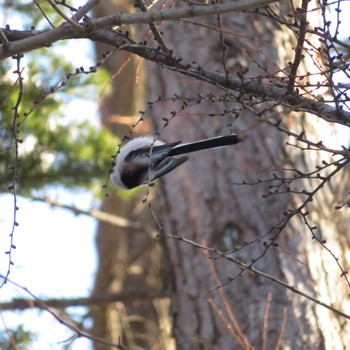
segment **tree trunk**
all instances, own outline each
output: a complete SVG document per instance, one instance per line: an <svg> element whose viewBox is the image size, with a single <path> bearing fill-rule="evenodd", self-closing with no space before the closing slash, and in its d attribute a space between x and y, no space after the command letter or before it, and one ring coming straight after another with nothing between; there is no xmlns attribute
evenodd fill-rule
<svg viewBox="0 0 350 350"><path fill-rule="evenodd" d="M289 193L264 196L269 190L268 185L236 185L244 180L250 182L272 177L272 170L279 176L285 176L284 168L308 171L321 163L320 155L285 146L287 142L295 142L255 115L238 95L235 100L227 91L164 69L152 62L148 66L147 88L150 102L156 101L144 116L150 116L162 140L170 142L181 140L185 142L236 132L246 135L243 143L230 147L203 151L190 155L190 160L163 178L152 204L157 220L165 226L161 236L167 273L160 276L159 245L150 243L149 236L100 224L97 242L100 261L96 278L95 293L107 290L116 293L134 287L142 289L167 287L166 295L170 294L174 336L178 349L219 349L254 348L269 349L346 349L349 328L339 316L284 287L212 253L210 260L204 250L196 248L194 244L173 239L173 235L225 252L238 259L302 291L342 310L346 310L348 287L341 277L336 261L322 243L317 243L315 237L326 240L332 252L343 262L348 250L347 222L341 212L334 212L333 207L340 202L346 181L339 176L301 211L311 211L308 217L298 214L284 227L285 217L305 199L304 195ZM269 81L288 71L288 63L294 59L295 36L257 15L240 13L220 16L220 22L225 30L222 38L211 26L219 26L215 16L198 20L202 25L183 22L169 22L160 24L167 46L174 51L174 55L216 70L239 76L243 79L254 77ZM115 303L93 309L95 335L118 342L118 338L130 349L172 348L171 340L162 341L162 328L168 327L167 297L151 299L147 302ZM131 115L141 108L132 104L144 100L133 93L133 87L125 82L136 76L135 60L131 70L113 80L115 94L103 106L104 121L108 126L112 115ZM303 131L316 142L322 138L321 131L332 127L300 113L292 113L279 107L271 110L266 121L282 120L282 125L298 134ZM112 196L104 203L104 210L128 217L140 199L121 204L120 198ZM308 192L320 183L311 179L297 185ZM125 58L117 64L111 62L110 71L116 73L124 62ZM128 128L115 128L120 137L128 133ZM140 254L145 248L152 246L151 254ZM312 71L305 58L305 72ZM282 9L285 18L289 18L287 9ZM308 227L309 223L317 226L317 231ZM139 214L139 221L150 219ZM132 102L126 108L122 107L125 101ZM116 11L107 6L106 13ZM149 39L149 34L139 38ZM101 344L96 349L106 349Z"/></svg>
<svg viewBox="0 0 350 350"><path fill-rule="evenodd" d="M238 186L233 183L271 177L271 169L293 168L304 169L308 164L312 170L318 160L311 154L285 150L286 137L267 124L256 122L255 116L247 110L242 110L238 119L228 111L240 106L234 103L225 103L225 92L206 83L191 80L150 63L148 84L152 102L162 93L163 102L155 103L152 109L152 117L162 140L169 142L180 140L187 142L229 133L248 129L244 142L235 146L199 152L190 156L190 160L163 178L161 188L154 205L158 219L164 223L165 235L176 235L227 252L240 248L233 256L249 264L266 251L265 247L276 232L273 228L285 217L284 212L295 207L300 200L290 194L262 197L266 190L265 186L253 185ZM181 241L165 238L169 271L173 284L169 283L174 321L174 333L178 349L232 349L249 347L274 349L280 341L282 349L346 349L349 328L344 329L343 320L325 309L260 276L248 272L224 259L208 259L202 250ZM227 56L226 61L231 74L236 75L241 65L250 69L245 78L268 74L261 67L273 73L277 70L274 62L284 68L293 54L294 38L260 17L240 13L220 16L223 27L231 32L240 33L243 37L224 34L226 51L224 52L219 33L205 26L196 27L191 24L172 22L162 25L161 29L175 55L223 72L223 54ZM347 296L347 287L343 281L334 294L330 291L333 285L341 281L335 260L313 238L301 218L294 218L279 236L276 246L268 249L265 255L254 263L255 267L312 295L339 306L339 301ZM333 206L327 207L313 205L312 217L322 233L332 226L330 238L340 258L344 257L348 242L336 242L337 237L345 241L346 221L338 212L337 225L332 224ZM280 108L270 115L273 120L282 118L285 124L296 130L304 129L315 134L318 129L311 124L316 122L297 114L292 114ZM232 312L243 334L233 335L232 330L222 319L221 311L232 326L228 313ZM330 203L334 195L325 188L320 203ZM217 20L201 19L201 23L217 26ZM222 103L214 103L212 96L222 96ZM164 117L170 119L169 125L164 128ZM171 111L176 111L176 116L171 118ZM175 102L168 99L178 95ZM214 278L217 271L219 282ZM226 304L221 293L228 299ZM224 285L216 290L217 284ZM344 334L339 336L343 328Z"/></svg>

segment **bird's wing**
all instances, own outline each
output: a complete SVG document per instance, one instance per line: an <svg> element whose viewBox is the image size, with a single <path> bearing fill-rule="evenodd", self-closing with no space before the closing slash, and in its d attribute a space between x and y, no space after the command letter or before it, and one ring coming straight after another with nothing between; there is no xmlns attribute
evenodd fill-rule
<svg viewBox="0 0 350 350"><path fill-rule="evenodd" d="M150 181L152 181L168 173L189 159L188 155L180 158L169 157L164 160L151 169L151 177Z"/></svg>
<svg viewBox="0 0 350 350"><path fill-rule="evenodd" d="M149 147L143 147L130 152L125 159L125 161L130 161L136 159L141 156L144 157L150 157L151 155L151 163L156 164L161 161L168 156L169 153L172 148L182 142L180 141L172 143L157 146L153 146L153 148Z"/></svg>

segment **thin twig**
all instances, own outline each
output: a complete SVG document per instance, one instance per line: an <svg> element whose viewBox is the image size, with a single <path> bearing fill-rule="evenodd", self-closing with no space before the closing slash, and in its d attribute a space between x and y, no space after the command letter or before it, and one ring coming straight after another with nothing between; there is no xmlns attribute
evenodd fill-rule
<svg viewBox="0 0 350 350"><path fill-rule="evenodd" d="M232 323L227 322L224 324L231 324L229 325L232 327L228 327L231 332L239 344L241 344L243 348L248 349L252 349L252 345L250 344L249 340L240 327L233 313L229 303L225 294L222 288L219 288L218 292L231 322ZM208 250L202 250L205 256L209 265L211 273L214 279L217 286L219 286L222 284L219 278L214 264L212 260L210 260ZM226 321L221 317L224 322ZM202 244L206 244L203 241Z"/></svg>
<svg viewBox="0 0 350 350"><path fill-rule="evenodd" d="M33 0L35 4L38 8L39 10L45 18L52 28L55 28L54 24L52 23L46 14L45 11L44 12L37 0Z"/></svg>
<svg viewBox="0 0 350 350"><path fill-rule="evenodd" d="M150 28L153 34L155 39L159 44L163 50L164 51L168 53L170 52L165 42L163 37L155 23L149 23ZM145 0L136 0L137 2L138 7L140 8L142 12L149 12L149 11L144 1Z"/></svg>
<svg viewBox="0 0 350 350"><path fill-rule="evenodd" d="M193 246L201 249L206 250L217 255L242 267L247 270L256 274L286 288L295 293L321 306L326 308L331 311L349 320L350 320L350 315L345 313L338 309L317 299L298 289L284 282L279 279L264 272L247 264L236 258L231 257L226 255L227 254L219 250L212 248L206 246L185 238L176 235L166 234L167 238L178 240L184 242Z"/></svg>
<svg viewBox="0 0 350 350"><path fill-rule="evenodd" d="M280 333L276 344L275 350L279 350L282 344L282 340L285 332L285 327L287 319L287 309L285 306L283 309L283 317L281 327Z"/></svg>
<svg viewBox="0 0 350 350"><path fill-rule="evenodd" d="M267 340L268 321L269 315L269 310L272 298L272 294L270 293L268 293L267 301L264 313L263 330L262 338L263 336L262 343L262 350L266 350Z"/></svg>
<svg viewBox="0 0 350 350"><path fill-rule="evenodd" d="M114 343L98 337L94 336L79 329L74 325L60 317L56 313L46 306L44 302L35 295L27 288L22 286L15 282L11 280L7 279L8 282L21 289L26 293L32 297L38 304L40 304L42 309L44 309L54 317L58 322L66 327L70 330L76 334L71 338L77 338L81 337L86 338L92 341L107 345L121 350L127 350L127 348L119 344ZM5 279L7 278L0 274L0 278Z"/></svg>
<svg viewBox="0 0 350 350"><path fill-rule="evenodd" d="M0 290L6 282L9 275L11 271L11 267L13 266L12 256L13 250L17 248L14 243L14 236L16 227L19 225L17 221L18 202L17 191L18 176L19 154L19 144L23 142L19 135L20 129L18 120L20 116L19 109L23 99L24 93L23 89L24 89L21 65L21 59L24 55L18 55L13 57L16 61L16 69L13 73L17 75L17 81L19 86L19 90L16 102L12 109L13 111L12 132L14 148L14 157L13 164L9 167L13 171L12 182L8 187L8 190L12 192L13 196L13 218L11 231L9 236L10 238L10 244L9 248L5 253L8 257L8 264L6 276L0 285Z"/></svg>
<svg viewBox="0 0 350 350"><path fill-rule="evenodd" d="M228 79L229 74L229 70L227 64L227 47L222 29L221 18L220 14L217 14L217 20L219 29L219 33L222 49L222 62L225 74L226 75L226 79ZM217 0L215 0L218 5L219 1Z"/></svg>
<svg viewBox="0 0 350 350"><path fill-rule="evenodd" d="M302 0L302 4L301 8L298 12L296 17L300 17L299 35L297 45L295 52L294 62L293 62L291 67L287 89L288 95L293 93L295 81L297 74L298 69L302 59L302 55L304 48L304 44L307 27L307 12L309 0Z"/></svg>
<svg viewBox="0 0 350 350"><path fill-rule="evenodd" d="M237 342L243 349L247 349L247 348L242 341L235 332L233 328L231 323L229 321L225 316L222 310L217 306L212 298L209 298L208 301L209 304L215 311L219 316L226 327L232 335L233 337Z"/></svg>
<svg viewBox="0 0 350 350"><path fill-rule="evenodd" d="M20 350L18 346L17 345L16 340L13 335L11 331L8 327L5 321L5 319L3 313L3 309L0 304L0 313L1 319L5 333L6 333L9 340L9 344L7 345L10 345L12 350Z"/></svg>
<svg viewBox="0 0 350 350"><path fill-rule="evenodd" d="M84 30L84 27L76 22L76 21L72 19L68 16L62 11L61 10L56 4L53 0L48 0L48 1L53 9L64 19L70 24L76 28L80 30Z"/></svg>

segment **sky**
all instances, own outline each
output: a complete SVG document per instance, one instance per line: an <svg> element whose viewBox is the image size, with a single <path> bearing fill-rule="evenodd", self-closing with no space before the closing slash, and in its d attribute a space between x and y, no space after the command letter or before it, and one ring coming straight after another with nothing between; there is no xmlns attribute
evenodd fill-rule
<svg viewBox="0 0 350 350"><path fill-rule="evenodd" d="M97 260L95 249L96 222L93 218L81 215L77 216L65 209L53 208L45 203L32 201L18 196L18 203L19 209L17 213L19 226L15 230L14 244L18 247L13 252L14 265L11 270L10 279L28 289L37 296L43 298L83 297L89 295L93 284ZM26 330L30 330L35 333L35 339L30 350L64 349L64 341L72 336L71 332L57 322L52 316L45 312L33 309L22 312L3 312L0 321L0 332L7 327L11 328L20 323L24 325ZM6 274L8 260L4 252L8 249L13 215L13 197L10 193L0 196L0 273ZM70 193L61 188L54 188L49 191L48 196L60 202L76 206L82 209L89 209L96 205L91 194L82 192ZM79 118L98 121L97 104L93 101L84 101L78 98L65 107L65 113L68 118ZM82 65L89 67L94 63L93 50L87 41L80 41L78 49L76 44L72 45L71 50L78 67ZM8 301L14 298L23 298L30 297L21 289L8 282L0 291L0 301ZM71 350L89 349L89 342L84 339L74 340ZM83 315L86 310L82 308L75 308L74 313ZM85 1L75 1L80 5Z"/></svg>
<svg viewBox="0 0 350 350"><path fill-rule="evenodd" d="M90 292L96 267L96 257L94 247L94 239L96 228L96 221L86 216L76 216L68 211L51 207L44 203L36 202L19 197L18 226L15 232L15 244L17 248L14 252L13 260L15 264L11 270L10 279L28 289L39 298L55 298L88 296ZM26 329L38 333L32 349L59 349L63 346L57 343L71 337L70 333L47 313L34 310L22 312L3 312L7 328L15 327L18 322L22 323ZM1 217L0 228L1 236L0 247L8 247L8 243L4 241L4 233L10 231L12 207L8 205L12 200L11 195L7 195L0 198ZM62 190L59 197L63 203L74 203L80 208L88 209L88 205L91 201L90 196L82 193L74 196ZM8 282L0 291L0 301L6 301L16 298L31 298L21 289ZM0 267L7 266L6 255L0 254ZM72 349L79 349L81 341L77 341Z"/></svg>

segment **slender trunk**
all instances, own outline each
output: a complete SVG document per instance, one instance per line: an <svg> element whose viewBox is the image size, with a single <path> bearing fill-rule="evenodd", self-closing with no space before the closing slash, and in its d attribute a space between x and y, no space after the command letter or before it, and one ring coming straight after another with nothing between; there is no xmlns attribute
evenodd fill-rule
<svg viewBox="0 0 350 350"><path fill-rule="evenodd" d="M158 286L157 278L149 277L149 256L143 253L149 250L149 239L145 232L128 229L118 228L107 223L99 222L96 239L98 262L93 295L99 295L103 293L118 293L130 289L141 290L152 295L151 288ZM134 117L143 104L145 99L144 95L143 72L140 62L135 56L125 52L119 52L106 62L105 67L110 73L113 78L106 90L100 102L100 109L103 124L114 131L116 138L116 150L120 141L129 131ZM93 335L117 343L121 342L129 346L141 346L147 349L149 339L143 336L150 324L158 321L151 295L149 298L145 297L141 300L122 300L108 304L102 303L91 307L91 314L94 322ZM110 185L108 191L109 195L102 204L102 211L118 215L132 220L135 216L137 211L137 204L141 201L138 197L128 199L120 197ZM111 1L105 1L95 8L95 16L99 17L118 11L132 11L132 4L128 2L115 4ZM99 59L111 47L96 43L96 54ZM95 341L94 345L96 350L105 350L111 348ZM146 222L150 219L142 212L137 214L140 221ZM148 338L157 338L158 334L152 333ZM153 249L153 255L158 256L157 249Z"/></svg>

